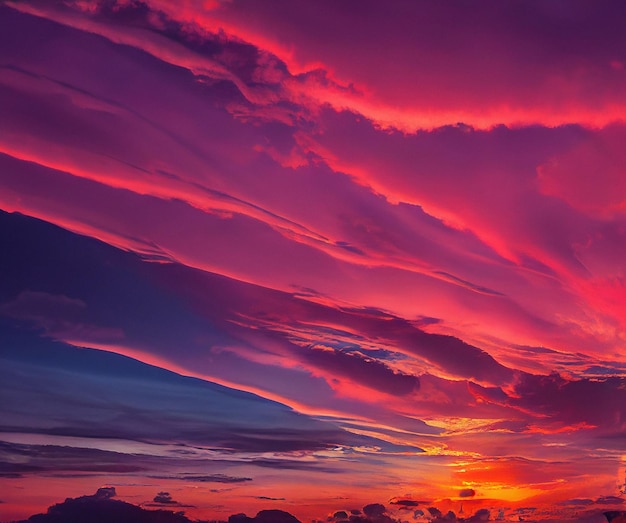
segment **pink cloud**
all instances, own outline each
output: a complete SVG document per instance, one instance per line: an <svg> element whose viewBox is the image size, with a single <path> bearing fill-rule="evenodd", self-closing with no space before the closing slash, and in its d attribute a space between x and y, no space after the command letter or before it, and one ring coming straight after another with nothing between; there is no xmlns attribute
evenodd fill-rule
<svg viewBox="0 0 626 523"><path fill-rule="evenodd" d="M521 11L514 6L494 3L477 7L403 3L390 10L370 1L357 9L342 7L330 2L312 5L306 2L281 2L268 5L244 1L216 4L208 9L205 4L191 1L176 9L166 2L154 0L149 5L176 19L195 24L199 30L223 31L272 53L285 62L295 77L288 87L293 96L307 96L318 104L329 104L336 109L353 110L380 124L412 131L460 122L482 128L500 124L541 123L553 126L576 121L598 127L625 117L623 65L625 58L617 49L623 48L623 34L617 21L623 14L615 4L604 10L592 9L580 2L566 8L549 8L539 2L531 2ZM385 49L392 49L392 60Z"/></svg>

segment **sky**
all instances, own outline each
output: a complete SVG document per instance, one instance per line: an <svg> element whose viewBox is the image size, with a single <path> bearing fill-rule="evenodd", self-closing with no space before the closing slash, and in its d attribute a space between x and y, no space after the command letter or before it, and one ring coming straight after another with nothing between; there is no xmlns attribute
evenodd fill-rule
<svg viewBox="0 0 626 523"><path fill-rule="evenodd" d="M158 492L169 492L190 517L205 518L283 508L305 522L372 503L384 503L392 517L405 521L429 520L428 505L467 516L484 507L511 520L580 520L622 506L626 468L626 5L618 0L402 1L300 0L2 0L0 10L0 521L24 518L56 502L114 485L120 499L145 506Z"/></svg>

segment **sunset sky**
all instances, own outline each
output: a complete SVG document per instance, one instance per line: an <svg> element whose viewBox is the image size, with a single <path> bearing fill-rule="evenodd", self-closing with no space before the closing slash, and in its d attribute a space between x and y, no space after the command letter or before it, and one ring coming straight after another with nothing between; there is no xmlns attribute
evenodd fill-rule
<svg viewBox="0 0 626 523"><path fill-rule="evenodd" d="M62 500L114 485L120 499L147 507L157 492L168 491L190 518L206 518L279 507L306 521L378 501L394 518L423 522L428 505L470 516L480 507L503 512L507 519L583 519L603 510L622 508L626 461L626 2L619 0L101 0L0 0L0 521L24 518Z"/></svg>

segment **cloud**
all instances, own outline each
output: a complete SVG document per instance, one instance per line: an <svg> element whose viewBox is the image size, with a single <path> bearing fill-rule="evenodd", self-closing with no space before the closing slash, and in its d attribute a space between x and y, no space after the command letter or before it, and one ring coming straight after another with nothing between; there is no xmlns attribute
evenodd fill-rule
<svg viewBox="0 0 626 523"><path fill-rule="evenodd" d="M466 520L470 523L482 522L487 521L490 519L490 513L489 509L483 508L476 510L476 513Z"/></svg>
<svg viewBox="0 0 626 523"><path fill-rule="evenodd" d="M623 243L619 241L620 219L608 223L583 213L559 199L537 192L537 169L551 159L597 139L594 132L573 126L550 130L538 127L519 129L496 128L489 132L468 132L452 127L409 136L398 133L381 133L367 123L347 114L337 115L329 111L324 113L325 129L309 141L309 147L336 171L349 174L392 201L418 204L428 213L459 229L470 231L496 252L517 266L557 276L562 283L560 288L545 288L538 282L532 283L545 299L545 308L536 300L531 304L511 276L491 282L463 276L458 268L447 272L458 278L506 295L507 300L498 300L503 308L498 312L490 308L489 315L502 314L500 328L513 329L518 339L525 332L542 332L547 345L561 347L565 350L577 340L556 341L553 330L563 321L554 317L554 311L568 309L566 294L581 296L581 311L571 310L567 313L571 323L586 330L598 304L610 319L598 317L596 321L612 325L621 321L614 307L609 306L621 292L614 276L613 260L622 259L610 248ZM593 276L594 283L607 285L602 301L592 298L586 280ZM509 299L529 313L525 318L519 309L513 322L506 312ZM607 274L612 284L602 278L609 267L613 270ZM455 154L446 153L453 143ZM598 263L603 258L605 267ZM589 342L579 346L589 347Z"/></svg>
<svg viewBox="0 0 626 523"><path fill-rule="evenodd" d="M560 128L554 131L536 128L521 130L512 130L496 129L491 132L479 133L469 133L459 129L455 150L461 153L456 155L464 158L456 163L453 155L443 154L436 153L442 146L436 142L448 141L455 130L451 128L444 132L425 134L410 138L404 135L378 133L375 128L364 123L345 132L343 120L356 120L349 115L333 116L328 110L323 115L325 124L325 132L320 135L313 133L315 139L305 147L309 153L317 150L311 143L319 142L321 147L328 149L328 153L321 154L326 162L339 172L343 171L362 180L390 198L397 199L407 198L412 203L418 203L430 212L446 220L452 220L460 226L469 227L484 241L488 241L500 253L510 257L527 259L548 257L548 259L536 259L554 270L555 264L565 264L566 268L581 269L576 250L562 239L569 237L565 232L569 229L568 222L577 218L569 213L565 213L555 205L551 204L550 200L531 198L532 193L531 188L526 182L534 178L537 166L545 163L552 157L568 150L567 144L572 142L575 147L577 141L593 135L576 128ZM120 161L115 168L107 169L100 173L93 172L94 166L102 164L93 158L86 158L84 164L68 170L75 174L107 181L118 186L124 184L144 193L154 194L155 191L160 191L161 196L174 196L183 200L191 200L194 205L204 208L209 201L212 207L217 206L222 208L222 212L232 212L233 208L262 219L276 227L286 225L298 234L305 234L301 238L309 241L313 238L319 239L323 237L329 240L324 242L324 249L332 251L334 256L346 255L346 251L342 246L348 245L371 256L371 242L368 249L363 249L364 235L356 243L350 238L336 237L336 230L333 238L328 236L328 231L296 228L293 224L304 225L304 220L312 220L310 216L301 216L298 221L292 219L285 221L285 211L292 215L296 212L303 213L302 206L298 212L292 206L286 210L284 201L280 203L281 210L266 208L268 195L263 195L263 201L258 201L259 191L263 191L258 186L249 184L251 180L238 182L242 174L238 173L230 179L235 186L221 192L221 196L214 190L210 192L211 184L204 181L191 180L182 173L197 172L203 171L191 152L180 150L180 140L175 144L160 132L149 143L159 144L161 156L171 150L172 154L168 156L168 173L176 173L173 178L163 176L162 184L152 184L143 171L151 172L158 176L165 171L146 164L146 157L151 158L149 152L138 157L129 157L129 151L145 148L146 141L132 148L123 147L114 140L110 132L108 136L112 141L108 142L100 139L102 146L107 148L106 157L117 157ZM495 281L476 281L476 271L470 271L474 274L457 274L458 271L467 272L467 268L459 269L466 264L457 262L456 266L440 267L429 273L479 293L487 290L495 295L502 294L522 300L521 309L527 308L527 299L520 286L516 284L517 290L513 295L510 288L502 287L503 283ZM522 158L520 168L524 167L525 176L516 176L517 182L512 178L502 186L506 187L510 182L519 185L519 190L499 191L500 199L504 198L507 202L499 202L488 197L494 192L488 189L496 183L502 184L489 173L493 171L501 172L501 164L512 157ZM381 155L394 163L394 169L390 169L395 181L389 184L398 189L401 194L390 192L390 188L380 186L383 181L376 173L388 172L384 164L378 168L379 157L371 157L363 164L371 167L364 169L362 164L354 165L349 161L353 154L350 150L359 144L372 142L377 143L377 147L366 147L364 151L357 151L356 158L362 158L372 150L388 150L389 154ZM224 136L235 136L244 137L245 143L241 146L241 151L255 147L260 139L267 140L268 133L256 137L248 131L243 133L244 127L232 124L225 112L217 110L204 115L203 121L219 121ZM554 233L546 233L546 227L539 227L534 230L521 230L519 224L509 222L518 214L507 212L512 206L519 195L523 195L524 201L519 202L519 212L525 216L525 209L533 209L533 215L539 213L540 219L526 220L527 225L535 221L553 223ZM50 162L50 154L44 154L48 160L42 159L42 152L59 133L43 132L34 133L32 129L22 128L22 135L42 134L42 141L36 147L38 160L50 166L56 165L60 167L57 162ZM232 165L230 158L224 152L232 150L234 139L230 145L217 146L219 136L216 140L209 142L217 145L209 151L205 151L201 156L214 158L220 156L219 165ZM375 238L381 234L372 234L372 226L359 216L353 216L351 212L345 212L344 231L347 224L352 224L351 233L355 234L359 227L366 226L370 231L369 238ZM417 188L407 185L407 180L417 179L411 174L415 167L415 163L410 161L416 150L416 144L418 151L424 149L424 155L421 154L420 182ZM412 246L419 245L422 253L428 254L432 249L423 242L408 242L389 237L388 231L385 238L387 247L385 254L389 257L389 248L399 241L404 244ZM454 188L458 185L462 196L475 187L484 187L484 190L472 191L473 197L478 199L477 205L467 208L468 201L460 205ZM384 231L396 230L400 231L406 228L406 220L397 219L392 222L386 217ZM467 171L467 167L471 167L474 163L479 163L473 168L479 175L461 178L445 176L449 172ZM513 235L517 238L517 245L532 252L511 252L505 240ZM276 139L294 145L293 133L286 128L279 133L272 133L281 137ZM535 323L535 330L540 323L538 319L544 316L544 310L539 310L523 320L527 323ZM197 107L179 108L182 114L196 113L200 110L207 111L207 103ZM483 216L485 209L493 210L502 209L500 220L491 220L489 216ZM235 198L233 193L252 190L257 193L255 198L250 198L253 194L247 194L245 198ZM246 257L237 256L227 262L231 273L237 265L236 260L247 259ZM247 56L251 53L244 50L245 46L239 48L233 44L230 54L239 53ZM146 70L146 76L154 77L155 73L149 63L143 63L141 70ZM491 314L504 314L505 309L500 302L496 307L491 307ZM517 154L522 144L527 143L530 138L532 143L527 149L529 154ZM81 87L83 91L94 92L103 87L96 84ZM195 128L199 122L181 122L180 129ZM149 82L138 72L133 75L133 80L141 84ZM389 142L406 143L408 147L405 152L402 147L388 147ZM196 140L197 132L184 133L187 141ZM524 312L511 305L511 311L505 315L519 315ZM458 215L451 216L450 211L454 209L466 209L462 216ZM85 154L84 144L76 143L73 148ZM345 136L356 136L361 138L347 144ZM150 108L137 106L136 111L143 115ZM149 115L150 122L159 117L152 108ZM173 88L168 81L167 86L161 82L161 92ZM138 130L134 136L145 136L146 130ZM428 170L437 171L437 175L429 179ZM507 230L493 231L494 224L503 227ZM583 243L586 233L583 227L579 243ZM21 148L25 147L26 142L23 137L18 140ZM507 132L514 136L519 136L518 140L506 138ZM124 176L110 175L120 170L124 170ZM129 115L122 115L125 129L129 123L125 121ZM193 104L194 97L185 97L189 104ZM128 169L128 165L141 166L141 169ZM561 306L569 301L567 296L563 296ZM23 126L24 118L17 118L16 122ZM131 93L125 94L120 91L120 97L131 97ZM372 136L360 129L370 128ZM536 253L538 246L546 251L542 253ZM244 275L249 279L251 275L249 268ZM490 154L495 149L503 152L500 154ZM70 158L79 158L80 154L71 154ZM238 156L251 160L250 156L239 154ZM472 313L473 307L467 307L466 313ZM115 17L106 20L111 26ZM442 257L439 253L436 261L440 263ZM345 192L345 184L342 184L341 193ZM144 102L132 99L133 104ZM93 125L88 129L81 129L87 134ZM297 263L303 263L304 256L299 259ZM76 61L82 61L83 57L77 56ZM175 97L175 92L170 92L170 98ZM441 190L437 184L442 184L445 190ZM107 48L100 42L103 52ZM132 185L126 182L130 179L134 180ZM231 45L229 42L214 45ZM141 238L142 234L136 234L132 236ZM449 301L459 304L459 299ZM533 158L532 151L536 151L536 158ZM547 147L538 143L550 143ZM37 187L36 183L31 183L30 187ZM337 192L325 190L325 194ZM487 198L489 202L482 202L482 198ZM443 207L445 207L445 213L440 216ZM394 229L401 224L403 229ZM141 125L145 125L146 114ZM76 81L86 81L77 77ZM33 102L25 102L26 107ZM212 196L207 197L207 189ZM205 195L198 200L200 193ZM124 106L131 105L129 100ZM554 300L556 293L549 299ZM534 133L538 137L531 139ZM300 139L301 144L308 143ZM171 244L167 250L173 250ZM276 200L271 205L276 207ZM424 167L429 163L430 169ZM102 124L96 119L98 126ZM492 160L484 160L488 156ZM341 203L345 205L345 197ZM418 147L421 142L424 147ZM62 154L65 159L68 154ZM265 167L262 172L268 172ZM213 179L217 173L212 173ZM321 196L320 200L328 198ZM521 241L525 236L527 241ZM545 324L542 328L550 327ZM137 118L132 116L133 122ZM484 275L478 279L485 279ZM204 191L197 190L202 187ZM161 238L156 242L161 243ZM331 246L338 247L334 250ZM507 317L507 322L512 321ZM334 216L333 212L328 216ZM462 144L465 140L467 145ZM71 135L68 139L72 141ZM318 242L317 247L321 246Z"/></svg>
<svg viewBox="0 0 626 523"><path fill-rule="evenodd" d="M522 374L519 382L515 387L515 391L518 397L509 400L512 405L527 409L539 416L547 416L552 420L571 425L578 423L585 423L606 430L615 430L621 427L621 420L626 414L624 410L624 379L619 377L613 377L602 379L589 379L569 380L557 374L552 374L548 376L537 376Z"/></svg>
<svg viewBox="0 0 626 523"><path fill-rule="evenodd" d="M416 473L430 480L419 484L432 500L480 487L480 496L603 499L621 466L624 411L624 7L608 2L564 6L531 0L524 8L495 1L468 10L464 5L400 3L392 10L366 0L357 11L328 2L4 2L0 45L8 58L0 70L0 357L2 358L2 430L39 437L38 446L7 449L10 475L157 474L181 488L185 480L262 489L270 476L294 481L288 499L298 504L309 492L298 481L336 488L368 486L398 500L390 485L415 485ZM118 439L139 452L109 451Z"/></svg>
<svg viewBox="0 0 626 523"><path fill-rule="evenodd" d="M609 523L613 521L614 520L619 520L625 517L624 511L607 511L609 512L604 512L604 514Z"/></svg>
<svg viewBox="0 0 626 523"><path fill-rule="evenodd" d="M116 491L115 487L100 487L96 492L94 496L97 498L102 499L109 499L116 496Z"/></svg>
<svg viewBox="0 0 626 523"><path fill-rule="evenodd" d="M591 499L587 498L578 498L574 499L566 500L559 502L559 504L564 505L577 505L584 506L593 504L595 502Z"/></svg>
<svg viewBox="0 0 626 523"><path fill-rule="evenodd" d="M604 496L595 500L595 503L603 505L621 504L624 503L624 499L620 497L614 496Z"/></svg>
<svg viewBox="0 0 626 523"><path fill-rule="evenodd" d="M49 335L56 338L98 343L116 342L124 338L124 332L118 328L107 328L84 322L86 304L82 300L70 298L66 296L28 290L20 292L14 300L0 304L0 314L21 320L26 320L43 329Z"/></svg>
<svg viewBox="0 0 626 523"><path fill-rule="evenodd" d="M202 483L223 483L227 484L242 483L252 481L252 478L246 477L231 476L224 474L217 473L215 474L207 474L203 475L189 474L182 474L167 476L150 476L156 479L161 479L163 480L172 479Z"/></svg>
<svg viewBox="0 0 626 523"><path fill-rule="evenodd" d="M177 501L173 500L171 494L165 491L161 491L155 496L152 503L143 503L142 506L151 507L171 507L196 508L192 505L188 505L182 504Z"/></svg>
<svg viewBox="0 0 626 523"><path fill-rule="evenodd" d="M54 320L55 314L62 318L64 314L74 316L81 313L87 305L81 300L77 299L73 299L63 295L53 295L46 293L26 290L21 292L15 300L3 304L0 310L4 314L23 319L37 319Z"/></svg>
<svg viewBox="0 0 626 523"><path fill-rule="evenodd" d="M140 31L117 30L134 34L133 46L145 36L154 55L118 53L120 45L87 31L76 30L7 9L18 24L31 24L58 36L59 56L69 57L64 67L37 58L42 51L34 42L25 47L24 68L7 72L7 95L13 100L5 117L12 131L6 135L5 152L14 158L4 172L7 191L3 206L37 215L142 254L219 272L283 290L294 284L314 288L351 303L373 303L407 317L427 313L453 322L465 316L476 336L494 334L561 346L597 346L570 334L569 322L581 322L586 333L611 332L594 326L589 314L595 310L591 291L582 302L573 298L581 293L580 281L570 282L572 272L585 277L589 260L601 257L579 247L601 232L609 239L606 244L618 244L620 227L607 227L536 191L536 169L595 135L579 127L507 129L497 128L478 133L466 127L447 127L431 133L386 133L353 114L325 109L317 112L323 131L293 122L263 123L260 127L237 120L223 107L223 87L206 86L205 97L197 92L197 81L174 64L186 65L181 55L220 57L243 78L253 69L249 64L268 56L253 46L211 36L194 44L176 22L154 45L145 10L126 8L96 16L95 25L110 29L129 17ZM298 179L260 152L263 147L309 158ZM560 275L560 289L528 275L537 268ZM613 303L620 293L606 280L601 301ZM42 110L37 126L24 116L35 103ZM174 99L183 101L165 118L159 110ZM531 283L543 299L530 298L524 289ZM102 61L93 64L84 48L96 50ZM365 288L351 284L364 278L378 283ZM125 76L129 85L113 85L110 77ZM60 110L63 114L64 128L51 124ZM618 318L617 310L605 303L607 315ZM221 233L227 229L227 238L247 238L246 242L227 241ZM179 39L176 53L162 51ZM498 319L488 325L482 318L486 315ZM65 20L70 26L83 15ZM615 335L602 343L616 343Z"/></svg>
<svg viewBox="0 0 626 523"><path fill-rule="evenodd" d="M357 354L346 353L330 348L309 347L304 354L304 360L316 366L340 376L345 376L368 387L393 395L404 395L413 393L419 390L419 377L395 372L383 363L373 359L367 359Z"/></svg>
<svg viewBox="0 0 626 523"><path fill-rule="evenodd" d="M227 523L300 523L296 517L285 511L274 509L270 510L265 510L259 511L255 517L251 518L242 513L230 516Z"/></svg>
<svg viewBox="0 0 626 523"><path fill-rule="evenodd" d="M93 522L118 521L134 521L146 523L187 523L191 521L183 515L169 511L160 510L154 511L146 510L138 506L119 500L104 498L96 494L89 496L83 496L76 498L68 498L63 502L50 507L46 514L38 514L31 517L43 523L53 522L61 519L65 521L78 521L86 519Z"/></svg>
<svg viewBox="0 0 626 523"><path fill-rule="evenodd" d="M101 474L138 473L144 472L147 468L147 463L139 458L130 462L127 455L97 449L64 447L57 445L23 445L4 442L0 442L0 452L2 456L2 468L7 477L21 477L25 475L35 474L56 473L61 471L95 473Z"/></svg>
<svg viewBox="0 0 626 523"><path fill-rule="evenodd" d="M203 443L227 449L247 451L280 450L284 451L323 448L353 438L336 428L295 413L285 406L214 384L150 368L138 362L114 354L70 348L61 344L43 340L37 343L40 348L22 352L20 361L13 356L3 359L3 397L10 399L3 406L3 426L5 430L49 433L68 436L117 438L159 442L170 441ZM13 337L12 343L29 339L32 348L37 337L20 333ZM55 424L51 425L41 418L41 404L46 404L47 417L54 413ZM63 360L72 361L73 373L68 375ZM112 407L116 413L115 420L111 420L108 413ZM28 360L39 351L36 363ZM109 379L115 379L115 389L110 387ZM231 416L234 411L241 413L236 419Z"/></svg>
<svg viewBox="0 0 626 523"><path fill-rule="evenodd" d="M390 504L401 505L399 506L408 507L413 507L426 503L422 501L418 501L407 499L399 499L397 500L391 501Z"/></svg>
<svg viewBox="0 0 626 523"><path fill-rule="evenodd" d="M194 27L199 34L222 32L253 45L277 58L257 62L253 77L270 85L281 82L289 99L309 98L315 104L330 104L335 108L355 111L383 126L394 126L408 131L459 122L487 128L499 123L514 124L544 123L553 126L580 120L592 125L602 125L623 117L622 74L624 58L614 53L623 46L623 35L615 21L623 15L621 7L607 2L603 9L591 10L582 1L567 10L548 8L541 2L532 2L521 16L517 7L491 2L474 11L461 6L418 6L407 4L392 12L382 9L374 2L367 3L358 16L329 2L315 8L315 16L306 2L282 2L268 6L258 6L244 0L215 5L211 10L192 1L185 2L184 9L174 9L165 2L154 0L148 3L154 10ZM394 49L395 60L392 64L379 52L372 34ZM469 18L480 31L470 32L466 23ZM118 14L120 18L134 8L130 7ZM583 46L580 39L591 44Z"/></svg>
<svg viewBox="0 0 626 523"><path fill-rule="evenodd" d="M254 465L259 467L276 469L277 470L298 470L311 472L318 471L328 474L339 474L343 471L340 466L328 464L321 462L302 461L286 459L270 459L256 458L249 461Z"/></svg>

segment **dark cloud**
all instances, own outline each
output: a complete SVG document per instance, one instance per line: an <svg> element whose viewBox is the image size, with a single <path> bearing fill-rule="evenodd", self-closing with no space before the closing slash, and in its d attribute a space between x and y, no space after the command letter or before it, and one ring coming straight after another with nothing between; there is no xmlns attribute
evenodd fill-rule
<svg viewBox="0 0 626 523"><path fill-rule="evenodd" d="M363 512L366 516L371 517L379 517L383 515L386 511L386 507L382 504L378 503L373 503L367 505L363 507Z"/></svg>
<svg viewBox="0 0 626 523"><path fill-rule="evenodd" d="M131 455L123 453L64 445L27 445L14 443L0 442L0 477L17 478L33 475L61 478L87 478L119 473L132 474L140 474L155 480L169 481L173 480L189 483L213 483L227 485L235 485L253 482L251 477L231 475L222 473L207 474L189 473L178 473L180 467L196 467L201 470L206 468L206 459L194 457L175 458L148 454L150 449L145 450L146 454L136 453ZM252 466L269 467L279 470L297 470L337 473L342 469L335 467L326 467L318 463L297 462L296 460L275 460L269 463L252 459L246 462ZM226 461L218 462L225 467L241 465L241 461Z"/></svg>
<svg viewBox="0 0 626 523"><path fill-rule="evenodd" d="M318 471L331 474L337 474L342 472L342 468L331 463L325 464L322 462L311 462L288 459L278 460L279 459L259 458L255 458L249 462L259 467L288 470Z"/></svg>
<svg viewBox="0 0 626 523"><path fill-rule="evenodd" d="M370 504L363 507L363 512L366 517L356 516L351 517L350 520L355 523L398 523L398 521L387 514L385 506L378 503Z"/></svg>
<svg viewBox="0 0 626 523"><path fill-rule="evenodd" d="M108 523L113 520L119 523L190 523L191 521L180 512L174 512L167 510L146 510L138 506L125 502L113 499L115 488L100 488L96 494L74 498L67 498L63 503L57 504L49 508L47 513L34 515L29 518L27 522L34 523L79 523L86 521L97 523ZM281 510L272 509L259 511L256 516L251 518L243 514L232 515L228 518L229 523L300 523L298 519L289 513ZM154 503L144 506L165 506L188 507L175 501L168 492L159 492L155 497ZM18 523L28 523L24 521Z"/></svg>
<svg viewBox="0 0 626 523"><path fill-rule="evenodd" d="M455 513L451 511L449 511L444 515L440 516L433 519L433 523L455 523L457 520ZM472 518L467 518L470 519Z"/></svg>
<svg viewBox="0 0 626 523"><path fill-rule="evenodd" d="M252 481L252 478L231 476L217 473L219 474L198 475L190 474L186 474L166 476L159 475L149 476L152 478L165 480L170 479L182 480L186 481L204 483L223 483L227 484L236 483L240 483Z"/></svg>
<svg viewBox="0 0 626 523"><path fill-rule="evenodd" d="M349 353L329 348L322 348L310 347L301 354L304 360L320 368L327 370L336 375L346 377L362 385L393 395L407 395L419 390L419 378L415 376L393 371L385 364L375 359L367 358L355 353Z"/></svg>
<svg viewBox="0 0 626 523"><path fill-rule="evenodd" d="M334 243L339 247L346 250L361 256L365 256L366 254L364 251L344 241L338 241Z"/></svg>
<svg viewBox="0 0 626 523"><path fill-rule="evenodd" d="M300 521L291 514L281 510L261 510L255 517L251 518L242 513L230 516L227 523L300 523Z"/></svg>
<svg viewBox="0 0 626 523"><path fill-rule="evenodd" d="M579 379L563 376L556 372L546 375L537 375L521 372L514 386L514 394L508 394L499 387L482 387L473 383L468 384L468 390L476 397L488 402L521 410L531 415L535 424L545 424L555 429L569 426L575 428L585 427L596 430L596 436L609 440L618 439L623 432L621 420L626 419L626 378L618 376ZM528 430L530 420L521 421L499 422L493 426L517 432Z"/></svg>
<svg viewBox="0 0 626 523"><path fill-rule="evenodd" d="M482 286L476 285L470 282L466 281L451 274L447 273L443 271L435 271L435 273L450 279L469 288L478 292L495 296L504 296L504 294L500 292Z"/></svg>
<svg viewBox="0 0 626 523"><path fill-rule="evenodd" d="M462 377L499 384L509 382L514 374L510 369L499 363L488 353L453 336L429 333L426 332L410 321L380 310L365 309L335 309L312 304L298 303L293 312L296 318L306 313L307 321L332 322L360 335L366 339L380 339L404 352L421 357L449 372Z"/></svg>
<svg viewBox="0 0 626 523"><path fill-rule="evenodd" d="M80 523L86 521L94 523L108 523L112 521L119 523L191 523L191 521L182 514L163 510L146 510L138 506L108 497L103 497L96 494L77 498L67 498L63 503L57 504L49 508L47 513L34 515L27 520L19 523L57 523L61 521L65 523Z"/></svg>
<svg viewBox="0 0 626 523"><path fill-rule="evenodd" d="M142 506L151 507L161 507L165 506L187 508L195 508L195 505L190 505L182 504L177 501L173 499L170 493L165 491L161 491L155 496L152 503L143 503Z"/></svg>
<svg viewBox="0 0 626 523"><path fill-rule="evenodd" d="M37 474L57 473L62 471L96 473L102 474L111 473L135 473L147 471L149 460L143 460L137 457L130 461L127 454L122 454L103 450L54 445L26 445L14 443L0 442L0 469L5 474L12 476L36 473Z"/></svg>
<svg viewBox="0 0 626 523"><path fill-rule="evenodd" d="M155 496L153 500L155 503L168 504L173 504L177 503L177 502L173 500L169 492L161 491L163 492L160 492Z"/></svg>
<svg viewBox="0 0 626 523"><path fill-rule="evenodd" d="M397 499L399 500L394 500L389 503L391 504L398 505L406 507L413 507L418 506L425 503L424 501L418 501L406 499Z"/></svg>
<svg viewBox="0 0 626 523"><path fill-rule="evenodd" d="M459 491L459 497L471 497L475 496L476 493L474 489L463 489Z"/></svg>
<svg viewBox="0 0 626 523"><path fill-rule="evenodd" d="M117 494L115 487L100 487L96 492L94 496L99 499L109 499L115 497Z"/></svg>
<svg viewBox="0 0 626 523"><path fill-rule="evenodd" d="M545 376L539 376L523 373L515 387L516 397L509 400L510 404L524 408L541 415L547 415L553 420L557 420L567 424L584 423L596 426L605 430L621 430L621 420L626 418L626 379L621 377L612 377L600 379L567 379L556 373Z"/></svg>
<svg viewBox="0 0 626 523"><path fill-rule="evenodd" d="M490 510L485 508L481 508L476 511L475 514L465 520L468 523L482 523L488 521L490 518Z"/></svg>
<svg viewBox="0 0 626 523"><path fill-rule="evenodd" d="M596 504L607 505L618 504L622 504L626 501L623 498L615 496L602 496L604 497L597 498L595 501Z"/></svg>
<svg viewBox="0 0 626 523"><path fill-rule="evenodd" d="M428 507L427 509L430 514L433 518L438 518L442 517L442 514L440 510L436 507Z"/></svg>
<svg viewBox="0 0 626 523"><path fill-rule="evenodd" d="M573 498L575 499L564 500L560 502L559 501L559 505L572 505L585 506L594 504L594 500L587 498Z"/></svg>

